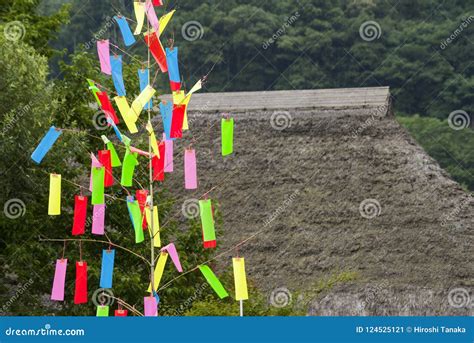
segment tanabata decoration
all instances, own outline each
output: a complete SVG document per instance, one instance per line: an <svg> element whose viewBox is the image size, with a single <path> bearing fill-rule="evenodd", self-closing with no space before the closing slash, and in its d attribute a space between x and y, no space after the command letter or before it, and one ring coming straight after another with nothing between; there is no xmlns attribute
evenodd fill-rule
<svg viewBox="0 0 474 343"><path fill-rule="evenodd" d="M212 204L210 199L199 200L200 211L200 215L203 232L203 236L204 248L212 248L216 246L216 237L215 232L214 221L212 211Z"/></svg>
<svg viewBox="0 0 474 343"><path fill-rule="evenodd" d="M108 141L106 144L107 148L110 152L111 156L111 163L112 167L118 167L122 165L122 164L118 155L112 142Z"/></svg>
<svg viewBox="0 0 474 343"><path fill-rule="evenodd" d="M97 92L100 92L99 88L95 85L94 81L90 80L92 79L87 79L87 81L89 85L89 89L93 94L96 101L99 107L101 107L101 104L99 99L97 95Z"/></svg>
<svg viewBox="0 0 474 343"><path fill-rule="evenodd" d="M141 190L136 190L135 196L137 201L139 205L140 211L142 218L142 228L145 229L147 228L147 221L145 218L145 208L147 201L148 191L143 189Z"/></svg>
<svg viewBox="0 0 474 343"><path fill-rule="evenodd" d="M160 255L157 262L154 273L154 283L153 285L155 290L158 289L161 280L168 256L168 252L161 251ZM151 286L151 282L147 291L150 292L152 291Z"/></svg>
<svg viewBox="0 0 474 343"><path fill-rule="evenodd" d="M245 268L245 262L243 257L237 257L232 259L233 263L234 278L235 292L235 300L248 300L248 294L246 277Z"/></svg>
<svg viewBox="0 0 474 343"><path fill-rule="evenodd" d="M163 133L163 137L162 139L165 144L165 151L164 168L164 172L166 173L173 172L173 141L169 139L166 139L166 137L165 133Z"/></svg>
<svg viewBox="0 0 474 343"><path fill-rule="evenodd" d="M138 165L137 155L136 153L132 153L128 147L126 149L125 155L123 159L122 169L121 180L121 185L127 187L131 187L133 182L133 178L135 166Z"/></svg>
<svg viewBox="0 0 474 343"><path fill-rule="evenodd" d="M139 82L140 88L140 92L142 92L146 87L146 86L150 84L149 79L149 69L147 68L143 68L138 70ZM149 100L144 107L145 110L152 109L152 100Z"/></svg>
<svg viewBox="0 0 474 343"><path fill-rule="evenodd" d="M42 160L47 153L52 147L61 134L63 132L52 125L44 137L43 137L38 145L31 155L32 160L38 164L40 164Z"/></svg>
<svg viewBox="0 0 474 343"><path fill-rule="evenodd" d="M123 79L122 64L122 56L120 55L113 55L115 56L111 56L111 62L112 78L115 89L119 97L120 96L126 96L126 92L124 83Z"/></svg>
<svg viewBox="0 0 474 343"><path fill-rule="evenodd" d="M134 11L137 24L136 29L135 27L134 35L137 35L141 33L143 26L145 15L145 3L138 1L134 1Z"/></svg>
<svg viewBox="0 0 474 343"><path fill-rule="evenodd" d="M74 212L73 222L72 235L80 235L84 234L85 230L85 226L87 214L87 209L88 197L80 195L75 195L75 199Z"/></svg>
<svg viewBox="0 0 474 343"><path fill-rule="evenodd" d="M51 296L51 300L60 301L64 301L65 280L66 276L67 264L67 259L57 259L56 262L55 272L54 277Z"/></svg>
<svg viewBox="0 0 474 343"><path fill-rule="evenodd" d="M77 304L87 303L87 262L83 261L76 261L76 273L75 284L74 303Z"/></svg>
<svg viewBox="0 0 474 343"><path fill-rule="evenodd" d="M110 55L109 46L109 41L108 39L106 40L101 40L97 41L97 47L100 64L101 70L104 74L111 75Z"/></svg>
<svg viewBox="0 0 474 343"><path fill-rule="evenodd" d="M157 302L156 298L153 296L148 296L144 297L144 316L156 316L158 315Z"/></svg>
<svg viewBox="0 0 474 343"><path fill-rule="evenodd" d="M175 91L172 93L173 99L173 104L176 105L180 105L184 106L184 111L182 129L183 131L189 129L187 117L187 106L190 100L190 94L189 96L185 96L185 94L183 90L177 90L179 91Z"/></svg>
<svg viewBox="0 0 474 343"><path fill-rule="evenodd" d="M158 19L152 3L151 1L147 0L145 4L145 9L147 17L147 19L149 23L153 28L154 30L158 30L159 28L159 21Z"/></svg>
<svg viewBox="0 0 474 343"><path fill-rule="evenodd" d="M89 189L92 193L93 187L93 168L98 167L102 167L102 165L98 159L97 159L93 153L91 153L91 171L90 178Z"/></svg>
<svg viewBox="0 0 474 343"><path fill-rule="evenodd" d="M166 60L168 68L168 72L169 76L170 84L171 91L176 91L180 89L181 87L180 75L179 71L178 58L178 47L173 47L175 48L166 48Z"/></svg>
<svg viewBox="0 0 474 343"><path fill-rule="evenodd" d="M152 98L156 91L157 90L153 89L150 85L147 85L139 95L132 103L129 113L129 118L131 118L136 121L138 118L143 109L144 105Z"/></svg>
<svg viewBox="0 0 474 343"><path fill-rule="evenodd" d="M234 119L232 118L222 118L221 121L221 148L222 156L225 156L233 153L233 141L234 123Z"/></svg>
<svg viewBox="0 0 474 343"><path fill-rule="evenodd" d="M163 73L165 73L168 71L166 61L166 57L164 49L158 37L156 32L148 32L144 34L144 38L145 42L158 65Z"/></svg>
<svg viewBox="0 0 474 343"><path fill-rule="evenodd" d="M116 316L123 317L121 316L125 317L128 316L128 310L121 309L117 309L116 311L115 309L115 316L118 317Z"/></svg>
<svg viewBox="0 0 474 343"><path fill-rule="evenodd" d="M114 16L115 21L118 23L124 42L125 46L129 46L135 43L135 39L133 35L132 34L131 30L125 17L121 16Z"/></svg>
<svg viewBox="0 0 474 343"><path fill-rule="evenodd" d="M156 138L151 122L152 121L148 121L146 125L146 130L148 131L149 135L150 142L149 142L153 151L154 155L160 157L160 153L158 148L158 144Z"/></svg>
<svg viewBox="0 0 474 343"><path fill-rule="evenodd" d="M142 218L138 202L134 200L133 196L128 196L127 199L127 205L129 213L131 219L135 234L135 243L140 243L144 241L144 236L142 226Z"/></svg>
<svg viewBox="0 0 474 343"><path fill-rule="evenodd" d="M172 114L173 104L171 103L165 102L161 102L159 105L163 124L164 134L166 138L166 139L171 140L171 132Z"/></svg>
<svg viewBox="0 0 474 343"><path fill-rule="evenodd" d="M104 235L105 217L106 204L98 204L93 206L92 227L92 234L99 235Z"/></svg>
<svg viewBox="0 0 474 343"><path fill-rule="evenodd" d="M158 145L159 153L159 157L155 155L152 159L153 179L153 181L164 181L164 170L165 150L165 146L164 142L160 142L159 147Z"/></svg>
<svg viewBox="0 0 474 343"><path fill-rule="evenodd" d="M153 6L161 6L163 5L163 1L161 0L153 0Z"/></svg>
<svg viewBox="0 0 474 343"><path fill-rule="evenodd" d="M159 34L160 36L165 29L172 17L176 10L173 10L160 17L159 22Z"/></svg>
<svg viewBox="0 0 474 343"><path fill-rule="evenodd" d="M228 296L227 292L220 281L213 272L209 266L205 265L200 265L199 268L201 272L209 284L219 297L222 299Z"/></svg>
<svg viewBox="0 0 474 343"><path fill-rule="evenodd" d="M49 198L48 215L60 215L61 211L61 175L59 174L50 174L50 179Z"/></svg>
<svg viewBox="0 0 474 343"><path fill-rule="evenodd" d="M161 247L160 230L159 217L158 208L157 206L153 206L153 233L151 230L152 226L151 217L152 217L150 207L146 205L145 210L146 221L148 224L149 229L150 227L150 235L153 239L154 245L154 247Z"/></svg>
<svg viewBox="0 0 474 343"><path fill-rule="evenodd" d="M96 316L99 317L108 317L109 315L109 306L105 305L99 305L98 307L97 305L97 309Z"/></svg>
<svg viewBox="0 0 474 343"><path fill-rule="evenodd" d="M136 125L136 118L131 116L132 113L128 104L128 102L125 96L115 96L114 100L125 123L129 132L133 134L138 132L138 129Z"/></svg>
<svg viewBox="0 0 474 343"><path fill-rule="evenodd" d="M111 156L111 154L109 150L99 150L98 154L98 158L99 162L103 165L105 169L104 186L107 187L113 186L114 180L112 169Z"/></svg>
<svg viewBox="0 0 474 343"><path fill-rule="evenodd" d="M100 280L100 285L99 283L100 288L112 288L113 278L113 270L114 266L115 250L113 249L109 250L103 249L102 254L102 260Z"/></svg>
<svg viewBox="0 0 474 343"><path fill-rule="evenodd" d="M112 120L114 124L118 124L119 120L107 94L105 91L101 91L96 93L98 97L101 104L101 108L104 113L105 113L106 117L111 119Z"/></svg>
<svg viewBox="0 0 474 343"><path fill-rule="evenodd" d="M185 149L184 158L184 163L185 185L185 189L197 189L198 185L197 176L196 157L194 149Z"/></svg>
<svg viewBox="0 0 474 343"><path fill-rule="evenodd" d="M107 118L107 123L112 126L115 133L118 139L125 144L127 144L124 141L125 137L126 136L122 135L120 131L111 118Z"/></svg>
<svg viewBox="0 0 474 343"><path fill-rule="evenodd" d="M182 132L184 116L185 111L186 107L185 105L179 105L173 104L172 116L171 123L170 138L181 138L182 136Z"/></svg>
<svg viewBox="0 0 474 343"><path fill-rule="evenodd" d="M92 170L92 182L93 186L92 190L91 203L94 205L104 204L105 203L104 194L104 186L105 168L103 167L93 167Z"/></svg>
<svg viewBox="0 0 474 343"><path fill-rule="evenodd" d="M176 248L174 244L175 243L170 243L161 249L162 252L166 251L168 253L171 258L173 263L178 271L179 272L183 272L183 271L179 258Z"/></svg>
<svg viewBox="0 0 474 343"><path fill-rule="evenodd" d="M135 147L130 146L130 151L133 153L137 153L139 155L145 156L151 158L149 157L153 156L153 153L151 154L143 150L139 149Z"/></svg>

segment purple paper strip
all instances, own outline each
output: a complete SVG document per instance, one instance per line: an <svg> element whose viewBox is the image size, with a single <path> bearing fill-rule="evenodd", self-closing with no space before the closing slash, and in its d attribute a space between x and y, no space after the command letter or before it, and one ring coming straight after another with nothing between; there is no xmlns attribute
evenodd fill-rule
<svg viewBox="0 0 474 343"><path fill-rule="evenodd" d="M98 204L93 206L93 210L92 229L92 234L100 235L104 235L105 210L106 206L105 204Z"/></svg>
<svg viewBox="0 0 474 343"><path fill-rule="evenodd" d="M166 135L167 134L163 133L163 138L162 138L165 143L165 153L164 168L164 172L173 172L173 142L172 140L168 140L166 139Z"/></svg>
<svg viewBox="0 0 474 343"><path fill-rule="evenodd" d="M184 163L185 185L185 189L196 189L197 187L197 180L196 159L195 150L193 149L187 149L185 150L184 159Z"/></svg>
<svg viewBox="0 0 474 343"><path fill-rule="evenodd" d="M67 259L57 259L55 272L51 296L51 300L62 301L64 300L65 281L67 265Z"/></svg>
<svg viewBox="0 0 474 343"><path fill-rule="evenodd" d="M148 21L153 28L154 28L157 32L159 28L159 21L158 19L152 3L152 1L147 1L145 7L147 17Z"/></svg>
<svg viewBox="0 0 474 343"><path fill-rule="evenodd" d="M145 298L144 296L144 315L147 316L156 316L158 315L157 308L157 302L155 297L146 296Z"/></svg>

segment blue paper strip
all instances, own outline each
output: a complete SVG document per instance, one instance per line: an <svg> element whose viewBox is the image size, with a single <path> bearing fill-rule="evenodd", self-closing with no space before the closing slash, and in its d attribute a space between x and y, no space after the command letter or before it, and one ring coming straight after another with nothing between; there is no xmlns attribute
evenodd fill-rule
<svg viewBox="0 0 474 343"><path fill-rule="evenodd" d="M40 164L42 160L46 154L51 148L63 131L57 129L53 126L52 125L46 134L42 139L36 148L33 152L31 156L34 162Z"/></svg>
<svg viewBox="0 0 474 343"><path fill-rule="evenodd" d="M123 142L123 139L121 133L118 128L115 124L111 118L107 118L107 122L112 126L118 139L122 142Z"/></svg>
<svg viewBox="0 0 474 343"><path fill-rule="evenodd" d="M147 68L143 69L139 69L138 72L140 88L140 92L142 92L146 87L149 83L149 73ZM144 107L145 110L153 108L152 107L152 100L150 100Z"/></svg>
<svg viewBox="0 0 474 343"><path fill-rule="evenodd" d="M103 288L112 288L113 273L114 263L115 251L114 249L110 250L108 250L104 249L102 255L102 261L100 281L100 287Z"/></svg>
<svg viewBox="0 0 474 343"><path fill-rule="evenodd" d="M125 46L129 46L135 43L135 39L132 33L127 21L125 17L122 17L114 16L114 18L118 24L124 41Z"/></svg>
<svg viewBox="0 0 474 343"><path fill-rule="evenodd" d="M122 58L121 54L116 56L111 56L110 58L112 74L113 83L117 93L120 96L126 96L126 93L123 79L122 68Z"/></svg>
<svg viewBox="0 0 474 343"><path fill-rule="evenodd" d="M171 139L170 136L171 129L172 115L172 108L173 104L170 102L166 103L168 104L163 104L161 101L160 106L160 111L162 118L163 123L163 127L165 134L167 140Z"/></svg>
<svg viewBox="0 0 474 343"><path fill-rule="evenodd" d="M127 207L129 214L130 219L132 223L133 227L135 227L135 225L133 219L133 218L130 207L134 202L135 201L134 196L127 196Z"/></svg>
<svg viewBox="0 0 474 343"><path fill-rule="evenodd" d="M180 77L178 61L178 47L174 47L173 50L166 48L166 58L168 69L169 77L170 81L176 82L180 82Z"/></svg>

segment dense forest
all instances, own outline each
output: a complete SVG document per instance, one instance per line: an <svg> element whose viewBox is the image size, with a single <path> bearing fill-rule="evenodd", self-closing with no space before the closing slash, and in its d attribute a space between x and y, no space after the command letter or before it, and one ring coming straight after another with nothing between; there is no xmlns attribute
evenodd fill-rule
<svg viewBox="0 0 474 343"><path fill-rule="evenodd" d="M398 119L451 176L467 189L474 190L474 137L472 129L474 108L474 14L471 2L463 0L349 0L279 0L275 1L245 0L165 1L163 10L179 10L167 29L164 40L173 39L180 49L181 72L187 88L204 75L209 74L205 90L214 92L255 90L390 86ZM99 74L95 44L96 40L121 35L112 17L119 13L133 20L133 1L103 0L99 1L83 0L0 0L0 80L1 145L2 149L1 172L2 204L12 198L21 198L30 205L19 221L2 216L2 266L0 284L2 297L11 298L11 287L32 279L33 286L26 289L30 296L15 302L1 312L21 314L87 314L94 310L67 304L57 309L47 302L53 268L51 256L57 256L62 246L44 244L36 239L43 232L48 232L49 237L62 237L63 227L70 227L70 217L45 220L44 205L49 194L44 171L60 169L65 178L81 181L81 175L87 175L88 153L97 143L87 135L87 130L93 132L91 102L85 78L90 77L110 87L112 83ZM52 123L60 127L70 127L86 131L64 137L41 169L35 168L29 158L34 145ZM119 287L115 291L130 299L137 299L146 280L141 279L146 272L136 266L136 262L124 258L116 263L122 266L117 273ZM178 308L195 293L194 283L202 282L190 275L165 291L163 310ZM123 78L138 83L135 73L143 62L144 49L138 43L127 50ZM201 233L197 221L185 223L189 230L180 231L179 249L189 251ZM203 308L224 308L208 299L205 306L186 307L180 314L205 314ZM114 226L128 219L126 213L112 219L111 236L126 240ZM270 313L262 297L248 314ZM78 247L70 245L67 249L71 262L79 256ZM196 253L181 261L185 268L196 264ZM99 259L97 247L83 247L84 253ZM65 184L64 195L72 198L77 189ZM169 214L170 208L165 205L160 210L160 217ZM90 277L97 279L100 271L92 268ZM158 196L171 199L171 195L161 190ZM158 93L168 92L165 81ZM111 206L111 212L124 212L115 207ZM202 299L212 292L204 289ZM146 166L139 166L144 178ZM201 247L200 256L208 254ZM37 259L28 259L32 252ZM229 305L229 313L235 310Z"/></svg>

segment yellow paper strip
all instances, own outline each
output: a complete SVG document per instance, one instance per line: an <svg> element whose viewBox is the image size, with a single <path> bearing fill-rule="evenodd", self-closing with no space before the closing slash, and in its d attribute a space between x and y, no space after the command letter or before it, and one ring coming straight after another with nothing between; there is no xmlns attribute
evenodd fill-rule
<svg viewBox="0 0 474 343"><path fill-rule="evenodd" d="M114 100L125 123L130 133L137 133L138 131L137 127L135 123L136 119L129 117L130 108L128 104L127 100L125 96L115 96Z"/></svg>
<svg viewBox="0 0 474 343"><path fill-rule="evenodd" d="M50 174L50 181L49 198L48 215L60 215L61 211L61 175L59 174Z"/></svg>
<svg viewBox="0 0 474 343"><path fill-rule="evenodd" d="M196 83L186 95L186 96L190 96L191 95L197 91L199 91L202 87L202 81L200 80L199 79Z"/></svg>
<svg viewBox="0 0 474 343"><path fill-rule="evenodd" d="M130 108L128 116L131 119L135 122L137 121L140 114L144 107L152 97L155 94L156 90L154 89L149 85L147 85L140 94L133 102Z"/></svg>
<svg viewBox="0 0 474 343"><path fill-rule="evenodd" d="M186 106L184 114L182 130L188 130L189 128L187 112L187 107L191 98L191 94L189 95L188 95L182 100L181 104Z"/></svg>
<svg viewBox="0 0 474 343"><path fill-rule="evenodd" d="M161 35L161 34L164 30L171 19L173 15L176 10L173 10L160 17L159 22L159 35Z"/></svg>
<svg viewBox="0 0 474 343"><path fill-rule="evenodd" d="M158 207L156 206L153 207L153 233L152 235L151 228L152 228L151 221L151 213L150 208L148 205L145 209L145 213L148 226L150 234L150 236L153 236L154 243L154 247L161 247L160 232L159 220Z"/></svg>
<svg viewBox="0 0 474 343"><path fill-rule="evenodd" d="M154 273L154 286L155 290L157 290L159 286L163 273L166 262L168 257L168 253L166 252L161 252L160 256L157 262ZM151 282L150 284L147 291L147 292L151 292Z"/></svg>
<svg viewBox="0 0 474 343"><path fill-rule="evenodd" d="M137 1L134 1L134 11L137 23L136 30L135 28L134 35L136 35L140 34L143 26L145 14L145 3Z"/></svg>
<svg viewBox="0 0 474 343"><path fill-rule="evenodd" d="M233 258L234 284L235 282L235 300L247 300L248 298L247 282L246 279L245 266L244 257L238 258Z"/></svg>
<svg viewBox="0 0 474 343"><path fill-rule="evenodd" d="M152 125L150 121L148 121L146 125L146 129L149 133L150 141L151 146L153 150L153 152L159 159L160 157L157 141L156 138Z"/></svg>

